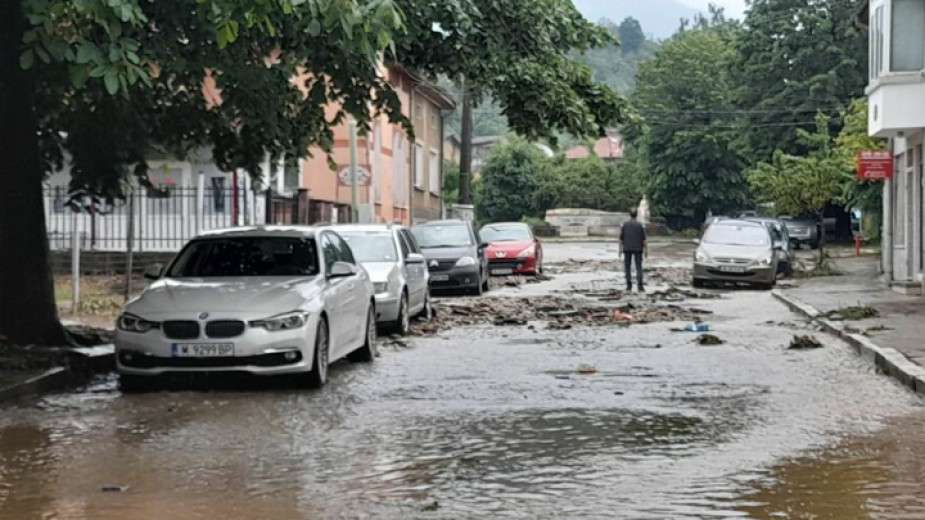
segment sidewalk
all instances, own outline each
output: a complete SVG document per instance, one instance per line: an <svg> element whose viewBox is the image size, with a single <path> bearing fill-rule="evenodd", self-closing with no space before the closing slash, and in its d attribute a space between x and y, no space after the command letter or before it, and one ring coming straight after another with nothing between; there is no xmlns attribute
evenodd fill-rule
<svg viewBox="0 0 925 520"><path fill-rule="evenodd" d="M831 311L858 305L872 308L878 311L879 317L855 321L820 320L829 331L841 336L858 349L860 353L873 358L882 369L881 362L895 353L895 365L904 365L887 371L910 386L915 387L914 382L908 379L921 378L919 393L925 393L925 310L925 298L898 294L888 289L881 283L878 268L879 258L877 254L832 260L844 276L814 278L798 281L796 286L782 289L776 295L798 311L808 315L818 314L824 316Z"/></svg>

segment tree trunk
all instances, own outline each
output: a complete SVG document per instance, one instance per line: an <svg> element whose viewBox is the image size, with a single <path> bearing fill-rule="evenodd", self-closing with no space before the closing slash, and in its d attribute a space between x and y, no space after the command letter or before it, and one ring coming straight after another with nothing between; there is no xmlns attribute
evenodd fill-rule
<svg viewBox="0 0 925 520"><path fill-rule="evenodd" d="M818 254L817 267L823 267L826 263L825 249L826 243L826 234L824 212L817 215L819 230L819 241Z"/></svg>
<svg viewBox="0 0 925 520"><path fill-rule="evenodd" d="M54 295L53 279L49 267L49 252L46 234L42 187L43 172L40 159L37 132L38 125L34 107L34 73L22 70L19 60L25 23L21 0L0 0L0 61L0 178L2 182L0 189L0 336L14 344L61 345L65 343L66 336L58 318Z"/></svg>
<svg viewBox="0 0 925 520"><path fill-rule="evenodd" d="M460 162L459 187L458 194L459 204L466 205L472 204L471 191L472 161L472 102L468 90L468 85L464 80L462 91L462 128Z"/></svg>

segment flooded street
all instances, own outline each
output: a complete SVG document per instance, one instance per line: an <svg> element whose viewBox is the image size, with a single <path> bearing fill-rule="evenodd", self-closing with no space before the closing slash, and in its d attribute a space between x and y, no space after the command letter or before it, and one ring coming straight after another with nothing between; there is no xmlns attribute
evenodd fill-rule
<svg viewBox="0 0 925 520"><path fill-rule="evenodd" d="M515 298L532 307L555 298L573 298L595 305L622 306L625 314L673 305L681 318L702 317L725 344L700 347L696 334L675 331L686 321L621 322L561 325L566 314L529 314L525 322L455 326L399 343L383 342L381 357L371 366L338 363L325 390L184 391L122 396L113 378L104 378L78 392L53 395L0 408L0 519L168 519L462 518L925 518L925 409L921 400L882 375L838 340L815 331L764 291L716 291L679 297L618 295L623 275L613 271L616 249L612 244L546 244L550 281L498 288L486 298ZM678 280L689 261L690 247L677 244L652 244L652 293ZM795 335L814 334L826 348L808 351L786 350ZM450 298L443 302L443 312L467 300Z"/></svg>

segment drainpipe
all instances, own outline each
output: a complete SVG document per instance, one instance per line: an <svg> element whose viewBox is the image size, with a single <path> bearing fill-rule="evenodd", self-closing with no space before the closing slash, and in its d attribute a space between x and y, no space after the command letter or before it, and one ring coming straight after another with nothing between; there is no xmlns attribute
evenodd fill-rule
<svg viewBox="0 0 925 520"><path fill-rule="evenodd" d="M440 116L440 133L439 156L439 172L440 194L440 218L443 219L447 218L446 209L446 203L443 190L445 179L444 181L445 169L445 157L444 153L445 149L445 116L453 112L453 110L445 110L441 109L439 112Z"/></svg>
<svg viewBox="0 0 925 520"><path fill-rule="evenodd" d="M884 182L883 191L883 234L882 255L884 278L888 286L892 284L893 280L893 194L892 179L888 179ZM888 139L888 149L895 159L894 138ZM896 174L896 166L894 162L894 177Z"/></svg>

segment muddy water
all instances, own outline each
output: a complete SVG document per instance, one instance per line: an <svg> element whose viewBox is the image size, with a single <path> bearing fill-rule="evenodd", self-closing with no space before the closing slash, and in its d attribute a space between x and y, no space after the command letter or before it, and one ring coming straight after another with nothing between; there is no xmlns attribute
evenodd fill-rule
<svg viewBox="0 0 925 520"><path fill-rule="evenodd" d="M106 378L79 393L52 396L0 409L0 519L170 519L463 518L700 518L705 517L810 518L925 518L925 443L921 442L925 416L921 402L874 371L845 346L827 338L824 350L794 353L783 349L793 334L806 328L766 293L736 292L695 304L715 312L712 322L725 346L699 347L688 334L670 332L674 324L581 328L565 331L520 327L471 327L411 341L411 348L386 348L375 366L334 366L330 384L322 393L267 389L259 392L179 392L137 396L121 396ZM592 272L559 276L547 289L597 281L605 274ZM593 365L597 373L579 375L579 364ZM104 492L104 486L128 486L122 491ZM545 284L522 289L540 291Z"/></svg>

